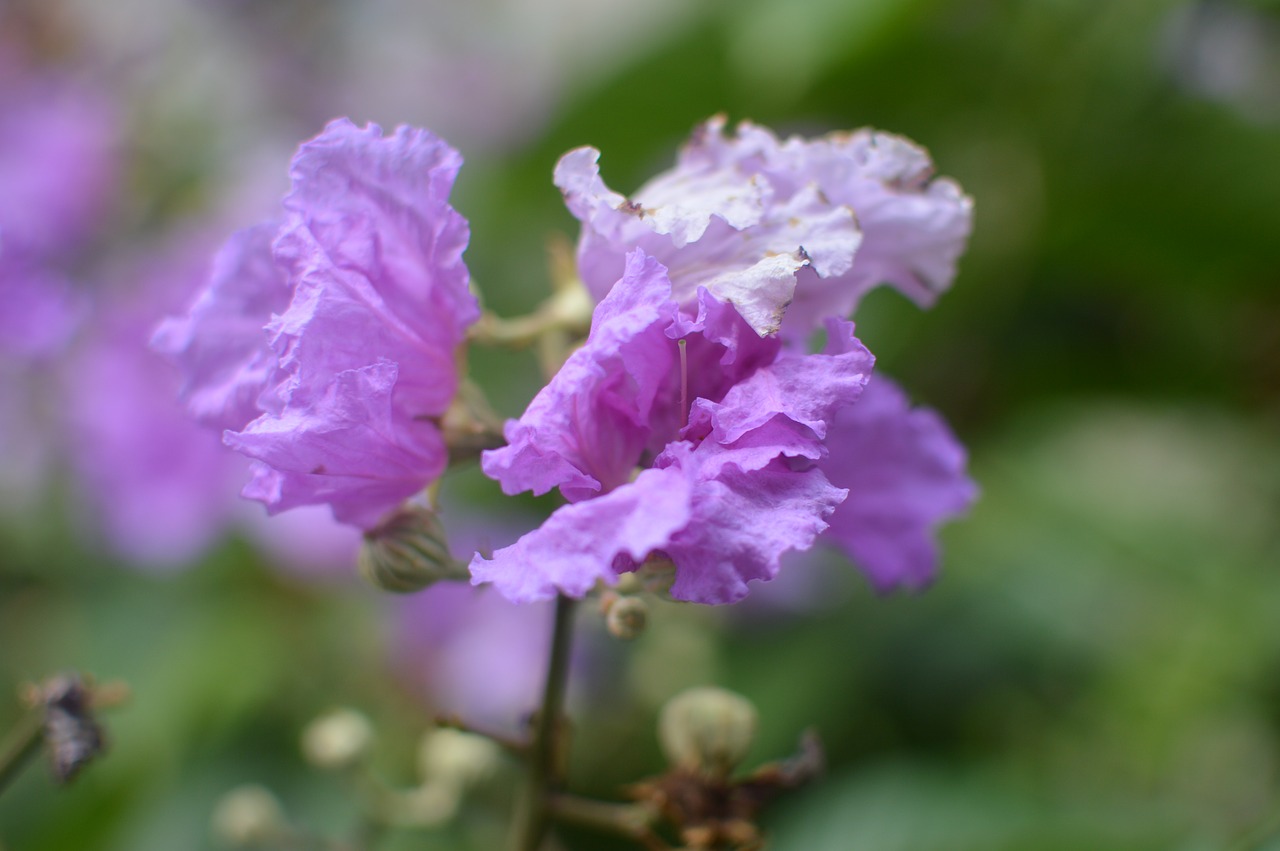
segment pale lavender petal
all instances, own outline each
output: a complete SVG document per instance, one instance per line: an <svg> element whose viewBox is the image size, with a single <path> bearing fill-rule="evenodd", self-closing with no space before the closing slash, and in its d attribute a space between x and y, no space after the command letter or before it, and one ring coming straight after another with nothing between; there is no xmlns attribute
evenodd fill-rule
<svg viewBox="0 0 1280 851"><path fill-rule="evenodd" d="M216 430L242 428L261 413L257 402L278 369L277 359L269 347L265 326L271 314L285 310L292 291L271 258L271 244L276 231L275 223L266 223L237 232L215 256L207 288L203 290L185 316L170 318L161 323L152 339L152 347L175 361L184 376L181 396L194 418Z"/></svg>
<svg viewBox="0 0 1280 851"><path fill-rule="evenodd" d="M781 330L790 338L806 338L826 316L849 316L865 292L882 283L894 286L924 306L950 285L971 228L972 202L952 180L935 178L927 152L903 138L867 130L808 140L793 137L782 143L768 130L744 122L731 137L724 134L725 120L719 116L698 128L674 168L656 177L628 198L609 190L599 177L598 151L584 148L565 156L555 174L572 213L584 223L579 246L580 273L594 295L600 299L618 277L622 254L638 246L668 266L676 301L687 305L700 286L735 306L761 335Z"/></svg>
<svg viewBox="0 0 1280 851"><path fill-rule="evenodd" d="M495 552L489 561L478 556L471 563L473 583L490 583L513 603L551 599L559 592L580 598L601 581L611 585L618 579L613 567L616 558L623 555L637 562L670 541L674 533L688 524L693 509L690 477L675 468L664 470L646 470L636 480L602 496L559 508L540 528L522 537L517 543Z"/></svg>
<svg viewBox="0 0 1280 851"><path fill-rule="evenodd" d="M651 438L654 403L661 389L678 388L677 345L663 332L675 312L665 268L639 251L630 254L623 279L596 308L588 341L572 355L548 385L536 396L520 419L508 422L504 432L509 445L484 453L481 464L486 474L500 482L508 495L532 489L538 495L558 486L570 502L611 490L626 482Z"/></svg>
<svg viewBox="0 0 1280 851"><path fill-rule="evenodd" d="M776 332L794 295L797 272L813 264L821 275L846 272L860 239L852 211L825 198L816 186L779 197L767 179L757 173L763 149L777 149L773 136L756 134L753 145L725 145L720 137L723 119L715 119L699 130L675 169L652 180L629 200L609 190L598 175L598 152L588 148L571 152L557 165L556 180L571 210L584 224L579 250L579 270L595 297L602 298L617 277L621 255L638 246L668 266L676 301L690 303L700 287L735 305L760 336Z"/></svg>
<svg viewBox="0 0 1280 851"><path fill-rule="evenodd" d="M287 408L279 415L264 415L239 432L226 432L224 442L246 455L261 461L244 495L265 503L272 514L298 505L329 504L338 520L367 528L375 526L385 513L441 474L447 464L447 453L438 430L426 422L410 428L397 421L391 402L398 375L398 366L386 361L337 375L324 394L307 405Z"/></svg>
<svg viewBox="0 0 1280 851"><path fill-rule="evenodd" d="M893 382L879 376L870 381L858 403L839 412L828 436L829 456L818 464L834 484L849 489L849 496L830 519L831 527L821 539L843 549L864 570L878 589L923 587L935 576L938 559L936 528L945 521L962 515L976 498L977 488L966 474L966 453L942 419L930 409L912 408L904 393Z"/></svg>
<svg viewBox="0 0 1280 851"><path fill-rule="evenodd" d="M934 167L926 151L903 137L871 130L860 130L853 133L834 134L811 141L789 139L769 173L778 184L818 185L833 202L852 207L864 234L852 268L840 275L825 275L798 288L796 301L789 314L788 328L812 329L827 315L850 316L865 293L881 284L890 284L925 308L950 286L972 227L973 202L952 179L934 177Z"/></svg>

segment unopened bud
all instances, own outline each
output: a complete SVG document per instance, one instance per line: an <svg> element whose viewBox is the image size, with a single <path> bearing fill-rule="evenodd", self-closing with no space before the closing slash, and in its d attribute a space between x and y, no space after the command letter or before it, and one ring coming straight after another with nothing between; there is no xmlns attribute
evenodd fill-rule
<svg viewBox="0 0 1280 851"><path fill-rule="evenodd" d="M359 571L366 579L379 588L396 593L411 593L440 580L467 580L469 576L466 566L454 559L450 553L444 529L435 512L423 506L406 505L373 530L366 533L358 560Z"/></svg>
<svg viewBox="0 0 1280 851"><path fill-rule="evenodd" d="M727 778L742 761L753 743L757 724L757 714L754 707L746 698L723 689L712 687L697 687L678 694L664 706L659 719L659 736L662 747L669 761L675 766L710 776Z"/></svg>
<svg viewBox="0 0 1280 851"><path fill-rule="evenodd" d="M498 745L483 736L449 728L431 730L423 736L419 744L418 761L420 775L424 781L452 786L456 788L467 788L490 777L499 765L500 753Z"/></svg>
<svg viewBox="0 0 1280 851"><path fill-rule="evenodd" d="M245 785L232 790L219 801L212 816L212 831L221 842L237 848L271 843L288 832L288 827L282 808L274 794L264 787L257 785Z"/></svg>
<svg viewBox="0 0 1280 851"><path fill-rule="evenodd" d="M307 760L316 767L329 770L343 770L360 762L368 753L374 738L374 732L371 724L365 716L351 709L338 709L314 720L304 729L302 737L302 751Z"/></svg>
<svg viewBox="0 0 1280 851"><path fill-rule="evenodd" d="M605 620L608 631L615 637L625 640L633 640L643 632L647 624L648 614L648 605L643 599L631 596L618 596L611 601L606 611Z"/></svg>

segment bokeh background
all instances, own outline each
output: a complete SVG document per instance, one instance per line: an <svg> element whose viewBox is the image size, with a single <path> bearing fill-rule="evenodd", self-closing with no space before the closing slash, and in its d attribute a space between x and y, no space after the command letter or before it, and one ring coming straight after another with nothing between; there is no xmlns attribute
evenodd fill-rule
<svg viewBox="0 0 1280 851"><path fill-rule="evenodd" d="M393 601L354 579L354 541L318 516L264 520L234 497L242 470L171 404L174 376L144 348L152 324L189 302L217 245L233 230L268 217L286 187L290 151L333 116L432 127L467 158L453 201L473 226L467 260L490 308L508 316L532 309L548 292L547 241L577 232L549 178L558 155L581 143L599 146L607 182L625 192L668 165L691 127L717 111L805 135L870 125L913 137L976 199L976 229L953 290L927 313L888 290L872 294L859 314L859 333L886 372L947 417L967 446L982 496L969 518L945 528L941 578L925 594L877 597L851 566L805 558L754 603L729 609L659 606L651 630L631 645L609 640L586 611L571 696L576 728L571 787L603 798L663 766L652 727L660 703L689 684L718 683L751 697L763 718L751 763L791 754L803 729L818 729L830 757L827 776L768 811L776 848L812 851L992 851L1000 849L1280 849L1280 6L1245 0L646 0L116 0L0 0L0 292L0 569L0 735L18 722L18 685L69 668L130 684L131 701L105 715L111 751L66 790L35 765L0 797L0 846L9 851L225 848L209 823L220 798L245 782L268 786L294 821L330 838L358 829L360 798L342 778L310 767L298 749L303 725L336 705L360 709L377 727L376 768L392 784L413 782L415 744L436 711L463 710L508 731L533 702L547 614L440 590ZM497 848L515 766L507 766L445 825L387 831L376 848ZM497 546L537 522L535 502L501 503L496 486L467 471L447 480L442 498L461 542ZM539 384L532 357L476 352L473 365L505 415L517 415ZM565 832L566 849L621 847L589 832Z"/></svg>

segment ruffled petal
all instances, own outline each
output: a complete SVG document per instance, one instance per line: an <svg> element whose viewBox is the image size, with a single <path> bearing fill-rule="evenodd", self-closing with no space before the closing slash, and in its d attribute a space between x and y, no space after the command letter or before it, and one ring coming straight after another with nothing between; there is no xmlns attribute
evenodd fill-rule
<svg viewBox="0 0 1280 851"><path fill-rule="evenodd" d="M482 454L484 473L500 482L508 495L530 490L539 495L557 487L572 502L625 484L650 440L655 403L661 388L678 387L677 345L663 332L675 311L665 267L638 251L629 256L624 277L596 309L588 341L569 358L549 384L536 396L520 419L508 422L504 432L509 445Z"/></svg>
<svg viewBox="0 0 1280 851"><path fill-rule="evenodd" d="M215 256L207 288L203 290L185 316L169 318L161 323L152 337L152 348L172 358L183 374L181 397L195 420L219 430L242 428L261 413L257 403L276 373L278 361L269 346L265 325L272 314L285 309L290 299L290 287L272 260L271 244L276 232L275 223L265 223L235 233Z"/></svg>
<svg viewBox="0 0 1280 851"><path fill-rule="evenodd" d="M448 195L462 161L457 152L429 132L402 126L385 138L377 124L359 128L344 119L332 122L320 136L300 148L290 172L295 186L284 202L289 214L274 245L276 258L297 286L293 304L269 327L282 365L292 373L284 394L319 392L339 372L385 359L401 365L395 405L408 417L442 414L456 391L454 350L479 314L478 304L468 289L468 273L461 256L469 235L466 222L448 203Z"/></svg>
<svg viewBox="0 0 1280 851"><path fill-rule="evenodd" d="M755 466L765 456L754 448L726 447L706 442L691 452L685 444L675 444L665 458L666 470L681 469L691 481L693 511L689 523L660 547L676 565L675 581L670 591L673 598L705 604L728 604L747 595L750 580L768 581L779 573L781 556L792 550L807 550L827 527L826 521L848 492L831 484L820 471L777 454L762 466Z"/></svg>
<svg viewBox="0 0 1280 851"><path fill-rule="evenodd" d="M572 212L584 223L579 246L579 269L592 294L601 299L617 278L624 252L639 246L668 266L675 299L683 305L692 302L699 287L734 305L761 336L781 330L790 339L805 339L828 316L849 316L867 291L880 284L891 284L925 307L950 284L971 228L972 202L952 180L934 177L928 153L904 138L866 130L808 140L793 137L782 143L768 130L744 122L728 137L722 116L697 128L674 168L654 178L629 199L608 189L599 176L599 152L589 148L569 153L557 168L556 179Z"/></svg>
<svg viewBox="0 0 1280 851"><path fill-rule="evenodd" d="M833 353L808 355L785 354L772 364L757 370L744 380L731 387L719 403L699 398L691 415L687 433L708 433L711 440L724 445L732 444L779 416L807 429L819 440L826 437L828 423L838 410L853 404L857 400L871 373L875 358L852 336L852 323L844 323L842 328L832 328L835 334L843 334L843 341Z"/></svg>
<svg viewBox="0 0 1280 851"><path fill-rule="evenodd" d="M634 481L596 498L559 508L539 529L524 535L516 544L497 551L489 561L477 555L470 566L474 584L492 583L499 592L514 602L531 602L553 598L558 592L581 598L600 581L613 585L618 577L612 565L620 555L638 563L655 550L659 549L689 522L691 507L691 481L677 470L646 470Z"/></svg>
<svg viewBox="0 0 1280 851"><path fill-rule="evenodd" d="M257 461L254 476L243 495L264 502L272 514L299 505L330 504L336 519L368 529L376 525L384 514L444 472L448 454L438 430L426 422L410 428L398 420L391 404L398 377L398 365L386 361L337 375L324 394L305 406L290 406L279 415L264 415L239 432L227 432L223 437L226 444Z"/></svg>
<svg viewBox="0 0 1280 851"><path fill-rule="evenodd" d="M720 143L721 118L707 124L685 150L677 167L648 183L630 200L608 189L599 176L598 151L583 148L566 155L556 168L556 179L570 209L584 224L579 250L579 271L594 296L602 298L617 279L621 256L638 246L669 267L675 300L691 303L700 287L734 305L760 336L776 332L794 295L798 272L815 264L820 275L848 270L860 238L852 211L825 198L815 186L780 198L768 180L757 172L762 149L778 147L771 134L755 138L756 146L739 148Z"/></svg>
<svg viewBox="0 0 1280 851"><path fill-rule="evenodd" d="M884 591L896 587L921 588L933 578L938 563L937 526L966 512L978 494L966 471L966 453L942 419L930 409L912 408L904 393L890 380L877 376L868 384L859 402L838 413L828 435L829 456L818 465L834 484L849 489L849 496L833 515L823 540L841 548L864 570L876 587Z"/></svg>

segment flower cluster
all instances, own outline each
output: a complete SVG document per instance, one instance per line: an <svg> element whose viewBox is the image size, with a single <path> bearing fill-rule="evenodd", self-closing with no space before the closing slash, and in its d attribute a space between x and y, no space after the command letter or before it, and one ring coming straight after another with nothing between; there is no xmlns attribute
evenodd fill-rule
<svg viewBox="0 0 1280 851"><path fill-rule="evenodd" d="M936 414L912 408L901 390L873 372L874 358L854 335L849 317L867 289L887 283L925 306L950 284L970 228L971 202L953 181L934 177L927 153L904 139L871 131L783 141L747 123L728 136L718 117L700 127L674 167L627 199L603 184L594 148L573 150L558 163L554 179L583 228L578 247L578 272L596 304L588 337L504 433L505 445L484 453L481 468L509 494L558 490L567 503L514 544L470 563L473 583L489 583L516 603L584 594L633 570L672 571L671 597L709 604L733 602L748 593L750 581L775 577L784 554L827 541L853 556L879 588L921 586L936 567L935 527L965 510L974 497L963 450ZM439 423L459 389L455 353L479 312L461 258L469 232L447 200L461 158L427 132L401 127L390 136L338 120L297 152L282 220L238 233L217 259L210 287L186 317L165 323L155 340L185 368L187 405L195 416L226 431L224 442L259 462L246 494L277 510L308 503L328 503L338 519L368 529L443 472L449 454ZM821 352L809 343L825 330Z"/></svg>
<svg viewBox="0 0 1280 851"><path fill-rule="evenodd" d="M483 469L510 493L558 488L569 504L516 544L471 564L475 581L490 581L514 601L541 599L561 591L576 596L648 560L674 563L673 598L720 604L744 597L750 580L773 578L783 554L825 540L853 555L878 587L919 586L931 580L937 562L934 527L968 508L976 490L964 473L965 455L943 422L929 411L914 411L891 381L871 375L873 360L845 321L867 289L888 282L924 305L950 284L970 227L971 202L952 181L932 178L925 152L902 138L869 131L782 143L766 130L746 124L726 139L721 118L698 128L675 169L650 181L631 200L609 190L599 176L597 151L588 147L567 153L556 168L556 182L584 226L578 252L580 274L599 299L588 340L506 433L508 446L485 454ZM809 355L804 344L821 325L828 331L826 351Z"/></svg>

